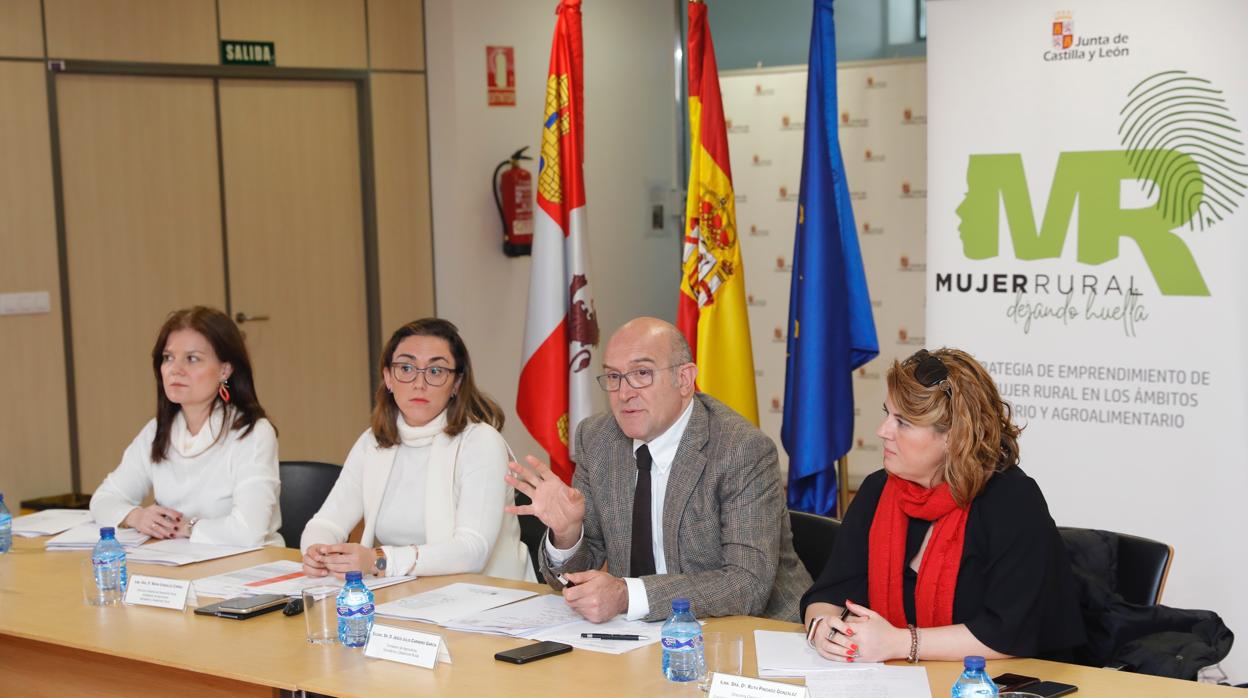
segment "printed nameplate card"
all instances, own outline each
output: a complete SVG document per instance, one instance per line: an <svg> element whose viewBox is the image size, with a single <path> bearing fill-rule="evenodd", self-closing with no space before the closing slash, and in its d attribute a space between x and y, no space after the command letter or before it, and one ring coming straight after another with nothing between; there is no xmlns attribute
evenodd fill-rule
<svg viewBox="0 0 1248 698"><path fill-rule="evenodd" d="M726 674L714 673L708 698L808 698L808 692L806 687Z"/></svg>
<svg viewBox="0 0 1248 698"><path fill-rule="evenodd" d="M451 664L450 654L441 636L387 625L373 624L364 652L366 656L432 669L440 661Z"/></svg>
<svg viewBox="0 0 1248 698"><path fill-rule="evenodd" d="M124 602L131 605L142 605L179 610L184 609L192 580L180 580L138 575L130 575L128 581Z"/></svg>

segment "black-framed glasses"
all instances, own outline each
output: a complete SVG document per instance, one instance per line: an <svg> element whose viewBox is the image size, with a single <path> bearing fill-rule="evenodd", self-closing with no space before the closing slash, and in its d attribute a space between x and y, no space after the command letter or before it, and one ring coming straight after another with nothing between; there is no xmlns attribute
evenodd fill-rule
<svg viewBox="0 0 1248 698"><path fill-rule="evenodd" d="M642 389L653 384L656 372L678 367L684 364L676 364L670 366L654 368L645 367L622 373L612 371L599 375L596 379L602 390L609 392L614 392L619 390L623 381L634 389Z"/></svg>
<svg viewBox="0 0 1248 698"><path fill-rule="evenodd" d="M418 375L424 375L425 384L431 387L439 387L445 384L453 374L461 373L461 369L442 366L431 366L424 368L420 368L411 363L403 362L392 362L389 366L392 376L401 383L411 383L415 381Z"/></svg>
<svg viewBox="0 0 1248 698"><path fill-rule="evenodd" d="M951 387L948 379L949 375L948 369L940 358L924 349L920 349L905 361L903 365L913 365L915 379L923 386L929 388L935 387L943 384L943 391L951 397Z"/></svg>

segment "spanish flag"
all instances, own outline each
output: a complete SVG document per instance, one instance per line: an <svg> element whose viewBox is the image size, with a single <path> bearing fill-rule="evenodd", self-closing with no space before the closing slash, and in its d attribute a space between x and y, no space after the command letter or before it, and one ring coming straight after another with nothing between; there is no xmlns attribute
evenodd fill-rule
<svg viewBox="0 0 1248 698"><path fill-rule="evenodd" d="M704 2L689 2L688 66L691 153L682 272L677 324L691 346L698 369L698 388L725 403L753 423L759 424L752 352L747 313L744 272L737 229L725 123L713 46Z"/></svg>

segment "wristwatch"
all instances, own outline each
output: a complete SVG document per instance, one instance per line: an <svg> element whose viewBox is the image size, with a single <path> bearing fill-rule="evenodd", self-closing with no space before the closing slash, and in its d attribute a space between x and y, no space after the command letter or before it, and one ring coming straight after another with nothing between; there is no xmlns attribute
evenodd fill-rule
<svg viewBox="0 0 1248 698"><path fill-rule="evenodd" d="M376 557L374 565L378 571L378 576L385 576L387 568L387 558L383 548L379 547L374 549Z"/></svg>

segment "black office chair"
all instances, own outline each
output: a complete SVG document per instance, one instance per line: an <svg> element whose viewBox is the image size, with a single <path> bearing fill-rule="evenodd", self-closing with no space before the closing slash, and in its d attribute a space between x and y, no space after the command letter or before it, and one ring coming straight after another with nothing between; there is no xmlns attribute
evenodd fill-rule
<svg viewBox="0 0 1248 698"><path fill-rule="evenodd" d="M835 519L805 512L789 511L794 549L813 579L818 579L826 566L841 522Z"/></svg>
<svg viewBox="0 0 1248 698"><path fill-rule="evenodd" d="M548 528L535 516L529 515L522 515L518 517L521 531L521 539L529 549L531 560L537 580L542 580L539 557L539 546ZM523 506L531 503L531 498L516 490L514 499L517 506Z"/></svg>
<svg viewBox="0 0 1248 698"><path fill-rule="evenodd" d="M1071 527L1058 527L1073 564L1078 564L1082 561L1095 560L1100 570L1117 569L1114 578L1109 580L1125 601L1141 605L1150 606L1159 604L1174 552L1172 546L1161 542L1123 533Z"/></svg>
<svg viewBox="0 0 1248 698"><path fill-rule="evenodd" d="M307 461L284 461L279 463L279 475L281 486L279 502L281 521L279 532L288 548L299 548L302 533L307 523L321 507L334 485L341 471L341 466L326 463Z"/></svg>

